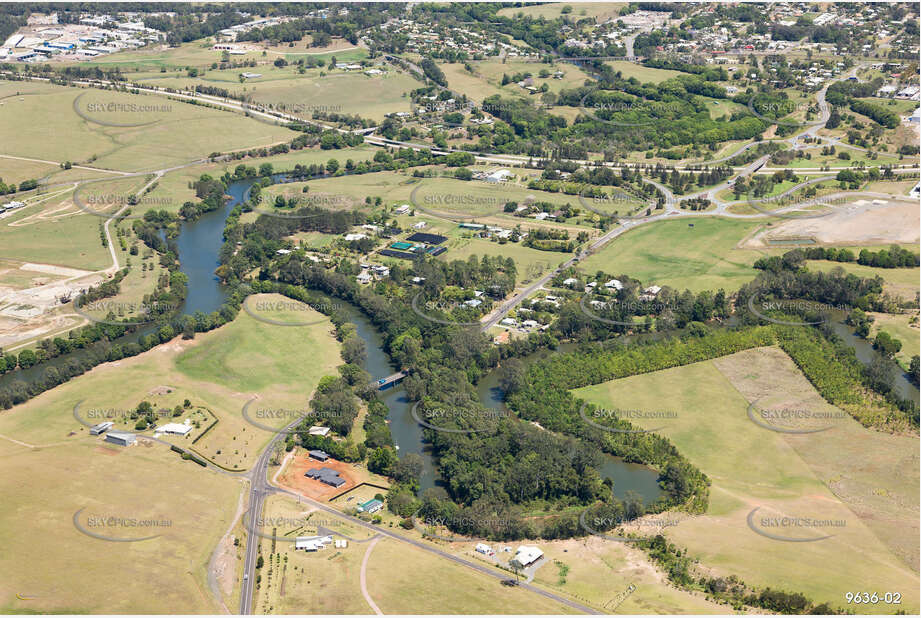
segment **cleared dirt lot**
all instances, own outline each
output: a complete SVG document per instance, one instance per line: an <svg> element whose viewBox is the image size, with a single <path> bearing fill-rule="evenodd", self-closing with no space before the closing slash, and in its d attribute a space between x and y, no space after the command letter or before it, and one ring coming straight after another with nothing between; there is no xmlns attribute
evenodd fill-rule
<svg viewBox="0 0 921 618"><path fill-rule="evenodd" d="M298 453L291 457L287 465L278 476L277 480L279 485L290 489L307 497L317 500L328 500L333 496L355 487L358 483L357 476L351 465L331 459L323 462L312 459L299 449ZM340 487L336 488L317 480L306 477L305 473L312 468L328 467L336 470L346 482Z"/></svg>
<svg viewBox="0 0 921 618"><path fill-rule="evenodd" d="M765 248L771 246L769 240L812 237L818 244L847 244L864 245L898 243L918 243L921 226L917 201L907 199L865 198L836 208L832 214L824 217L808 219L788 220L753 237L745 243L744 248Z"/></svg>

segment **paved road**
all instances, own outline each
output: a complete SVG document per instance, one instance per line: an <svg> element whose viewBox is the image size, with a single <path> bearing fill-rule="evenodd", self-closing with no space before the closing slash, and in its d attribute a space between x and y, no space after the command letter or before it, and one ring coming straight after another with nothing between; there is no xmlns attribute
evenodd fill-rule
<svg viewBox="0 0 921 618"><path fill-rule="evenodd" d="M288 431L299 425L302 419L296 419L287 425L271 439L269 443L260 455L256 463L247 475L250 483L249 505L245 517L249 529L246 530L246 544L244 552L243 575L240 598L240 615L252 614L252 607L256 574L255 567L258 555L259 536L251 532L256 526L256 522L262 518L264 502L266 496L277 491L268 481L268 469L271 456L277 444L286 439Z"/></svg>

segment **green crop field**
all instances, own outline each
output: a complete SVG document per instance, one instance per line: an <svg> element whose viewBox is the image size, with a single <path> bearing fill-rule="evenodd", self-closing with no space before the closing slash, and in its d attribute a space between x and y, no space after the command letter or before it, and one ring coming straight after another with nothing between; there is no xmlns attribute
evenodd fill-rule
<svg viewBox="0 0 921 618"><path fill-rule="evenodd" d="M604 383L577 390L576 394L600 406L674 412L673 419L637 419L637 425L651 429L653 425L713 481L707 513L687 518L664 532L669 539L686 548L706 568L722 575L736 574L748 584L803 593L816 602L826 601L837 607L845 607L844 593L859 589L902 592L902 608L910 613L918 610L917 519L918 475L911 458L917 453L917 438L868 431L846 415L818 422L832 426L831 430L808 434L782 434L758 426L746 415L749 401L764 409L812 410L818 413L834 413L781 350L769 348L748 351L715 360ZM792 543L774 540L755 533L745 522L755 508L762 509L755 519L786 516L845 522L830 529L784 528L772 532L793 538L813 538L825 532L834 536L821 541ZM890 612L889 607L865 606L861 611ZM847 569L828 568L840 564L850 565Z"/></svg>
<svg viewBox="0 0 921 618"><path fill-rule="evenodd" d="M625 274L640 280L646 285L666 285L679 290L689 289L695 292L723 288L728 292L754 278L758 273L750 267L760 255L752 250L736 249L736 244L762 224L756 222L716 218L697 218L662 222L641 226L608 243L602 250L581 262L582 272L593 273L599 269L613 275Z"/></svg>

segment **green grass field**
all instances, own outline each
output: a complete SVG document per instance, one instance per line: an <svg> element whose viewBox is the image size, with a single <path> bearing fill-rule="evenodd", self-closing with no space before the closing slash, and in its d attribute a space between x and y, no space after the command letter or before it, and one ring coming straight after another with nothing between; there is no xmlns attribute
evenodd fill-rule
<svg viewBox="0 0 921 618"><path fill-rule="evenodd" d="M0 557L0 610L4 613L123 613L168 612L209 613L221 611L208 591L205 569L211 552L229 524L242 486L230 477L207 473L194 463L185 462L160 444L149 448L139 444L128 448L102 444L82 433L72 438L34 418L36 443L54 446L29 449L0 438L4 467L0 488L6 498L0 504L0 540L5 548ZM89 517L150 519L169 522L168 526L141 529L122 526L88 528ZM78 519L85 529L116 538L136 538L159 533L159 538L137 542L111 542L96 539L77 531L72 520L79 509L85 509ZM15 410L2 413L3 436L9 436L9 417L29 415L33 410ZM47 411L57 417L71 417L65 405ZM107 594L86 594L90 590L99 589L102 581ZM69 429L77 429L72 416Z"/></svg>
<svg viewBox="0 0 921 618"><path fill-rule="evenodd" d="M267 64L251 68L209 70L195 78L185 75L147 74L139 81L156 87L189 89L199 85L223 88L237 94L248 94L254 103L310 119L315 111L354 115L380 121L386 114L411 110L408 92L420 86L418 82L406 73L390 70L385 75L369 76L360 71L346 72L342 70L312 69L300 75L295 66L279 67ZM248 79L241 83L239 77L243 72L260 73L261 77ZM346 59L335 54L338 63Z"/></svg>
<svg viewBox="0 0 921 618"><path fill-rule="evenodd" d="M312 327L284 327L258 322L243 311L234 322L190 341L175 340L136 357L103 365L0 415L0 454L6 463L0 488L7 497L0 506L0 540L9 551L0 554L0 568L9 575L0 579L0 607L9 612L47 611L79 613L169 611L196 613L217 612L204 573L213 548L229 525L241 487L233 478L210 473L172 453L162 443L122 448L103 444L73 418L73 406L81 400L80 412L91 418L90 410L132 410L142 399L152 402L155 410L190 399L194 406L205 405L221 420L194 448L224 466L246 466L272 435L243 421L240 408L254 394L263 407L304 408L321 374L334 373L339 361L338 347L326 320ZM171 520L161 538L137 543L106 543L80 534L71 523L74 512L88 506L87 514ZM271 314L275 319L321 317L317 313L283 308ZM84 594L103 580L113 585L106 595ZM116 529L112 536L131 536L137 531ZM36 598L29 602L15 600L16 593ZM254 300L280 301L280 297L264 295ZM172 439L190 448L188 437ZM66 478L68 490L62 495L58 489ZM196 412L184 412L182 417L197 418ZM151 581L157 593L151 598Z"/></svg>
<svg viewBox="0 0 921 618"><path fill-rule="evenodd" d="M684 74L679 71L646 67L637 63L626 61L609 61L604 63L612 67L615 72L620 72L624 78L635 77L643 83L652 83L657 84L665 80Z"/></svg>
<svg viewBox="0 0 921 618"><path fill-rule="evenodd" d="M389 539L384 539L375 546L368 564L368 592L384 614L426 614L449 613L501 614L572 614L575 610L524 589L501 586L499 581L430 553Z"/></svg>
<svg viewBox="0 0 921 618"><path fill-rule="evenodd" d="M612 275L625 274L641 280L644 285L667 285L679 290L689 289L695 292L722 288L730 292L757 275L750 265L760 256L757 252L735 248L736 244L761 224L756 222L714 218L695 218L691 228L688 220L665 221L642 226L625 234L606 245L602 250L583 261L581 268L585 273L593 273L600 269Z"/></svg>
<svg viewBox="0 0 921 618"><path fill-rule="evenodd" d="M221 61L222 51L212 49L212 42L197 41L182 44L177 47L155 46L148 48L118 52L93 59L90 64L105 67L118 67L125 73L158 70L162 67L175 70L185 71L187 67L209 68L212 63ZM274 48L264 56L262 48L243 55L232 56L233 61L248 60L256 60L261 69L263 62L268 68L279 55L275 50L288 51L282 48ZM356 50L334 51L314 54L325 59L334 56L340 61L356 61L367 57L367 52L361 48ZM297 52L283 55L290 61L303 56Z"/></svg>
<svg viewBox="0 0 921 618"><path fill-rule="evenodd" d="M310 505L299 504L287 497L275 497L267 499L263 518L268 521L305 523L302 527L291 524L276 527L275 535L279 538L317 534L318 525L351 538L347 548L338 549L330 545L318 552L294 551L292 542L275 541L275 554L271 554L271 539L260 539L261 552L265 559L261 586L256 595L255 609L261 613L366 614L374 612L362 594L360 583L361 567L367 553L367 588L372 601L386 614L403 613L480 613L485 614L570 613L565 607L529 591L504 587L496 580L440 557L391 539L372 540L374 534L342 517L311 509ZM432 582L431 573L452 580L452 586L437 585Z"/></svg>
<svg viewBox="0 0 921 618"><path fill-rule="evenodd" d="M537 62L515 61L502 62L493 59L470 63L476 72L472 74L466 70L463 63L448 63L439 65L444 72L450 88L463 93L478 102L490 96L498 94L504 98L512 97L524 99L537 99L514 82L501 86L503 74L512 77L516 74L530 73L537 88L546 83L551 93L557 93L563 89L570 89L583 85L586 80L590 79L589 75L574 65L563 63L552 65ZM561 70L565 76L561 79L554 79L551 74ZM542 69L548 70L551 76L544 78L538 77Z"/></svg>
<svg viewBox="0 0 921 618"><path fill-rule="evenodd" d="M889 269L866 266L855 263L841 263L824 260L810 260L806 262L809 269L824 272L828 272L838 267L844 268L845 272L854 274L860 277L869 278L879 276L883 278L885 282L884 289L892 294L910 300L915 300L919 292L919 277L921 277L921 268L895 268ZM881 247L870 247L870 251L878 251ZM859 254L860 248L852 248L855 254ZM917 246L908 248L917 251Z"/></svg>
<svg viewBox="0 0 921 618"><path fill-rule="evenodd" d="M149 170L192 162L213 152L268 145L292 139L294 134L289 130L248 119L239 114L189 104L155 95L137 95L90 89L85 90L56 86L44 86L28 96L8 98L0 109L0 134L4 134L3 154L56 161L91 162L93 166L126 171ZM0 84L0 95L35 85ZM144 126L111 126L99 123L140 124Z"/></svg>
<svg viewBox="0 0 921 618"><path fill-rule="evenodd" d="M565 7L570 7L569 17L575 20L586 17L593 17L600 22L618 15L621 8L627 5L623 3L599 3L577 2L573 3L561 2L535 4L530 6L502 8L497 14L504 17L515 17L520 16L534 18L554 19L561 16Z"/></svg>
<svg viewBox="0 0 921 618"><path fill-rule="evenodd" d="M723 575L737 574L748 584L802 592L812 599L845 608L844 593L858 589L902 592L902 608L910 613L918 609L918 533L917 516L918 482L915 437L884 434L865 429L849 417L819 422L831 424L832 430L809 434L783 434L759 427L746 416L749 401L764 409L793 409L835 413L781 351L773 348L752 350L715 360L604 383L575 391L594 404L632 409L675 411L676 415L659 433L669 438L686 457L712 479L708 513L685 519L664 533L680 546L687 547L704 568ZM776 541L754 533L746 524L747 515L760 506L760 517L790 516L845 521L830 532L835 536L822 541L793 543ZM786 527L773 532L795 538L815 538L816 530ZM639 419L640 427L663 426L661 419ZM861 611L888 612L891 608L868 606ZM828 567L848 563L847 570Z"/></svg>
<svg viewBox="0 0 921 618"><path fill-rule="evenodd" d="M318 322L311 325L288 327L261 322L242 311L232 323L189 341L177 339L139 356L100 366L86 374L54 389L0 417L0 434L29 442L46 443L54 436L63 437L81 428L71 414L75 404L82 401L80 410L134 410L142 400L149 400L156 409L171 409L187 398L196 406L202 406L212 411L220 421L193 447L213 462L232 468L248 468L259 451L268 441L272 434L245 421L241 411L248 400L257 397L248 416L268 426L280 426L295 419L259 418L258 409L306 409L311 393L322 375L333 374L340 361L337 343L330 333L331 324L315 311L287 309L289 301L276 296L260 296L249 299L248 303L285 302L278 310L256 311L259 315L278 320ZM206 422L202 427L177 441L187 445L208 427ZM79 432L73 439L78 441L85 432Z"/></svg>
<svg viewBox="0 0 921 618"><path fill-rule="evenodd" d="M169 172L159 179L156 186L145 195L157 209L162 208L176 213L184 202L198 200L191 185L199 179L202 174L208 174L216 178L226 173L233 173L235 168L240 165L257 168L266 163L273 165L273 169L278 172L291 170L297 165L324 164L332 158L337 159L342 166L349 158L356 162L371 160L377 149L369 146L334 150L304 149L267 157L251 158L229 162L209 163L187 167ZM278 190L274 188L268 188L266 194Z"/></svg>
<svg viewBox="0 0 921 618"><path fill-rule="evenodd" d="M902 342L902 347L895 357L898 362L907 370L912 356L919 355L921 346L919 342L919 329L917 320L912 325L912 316L917 316L917 311L913 314L894 314L871 313L875 321L871 328L870 338L874 338L881 329Z"/></svg>
<svg viewBox="0 0 921 618"><path fill-rule="evenodd" d="M536 572L535 583L555 592L571 595L576 598L589 600L594 606L610 613L627 614L731 614L731 607L708 601L701 593L694 594L678 589L663 582L664 577L650 562L645 554L628 543L618 543L590 536L586 538L547 542L539 545L549 561ZM566 575L561 577L561 565L565 565ZM626 592L631 584L636 587L631 593Z"/></svg>
<svg viewBox="0 0 921 618"><path fill-rule="evenodd" d="M64 187L26 200L27 206L0 220L0 257L19 260L52 264L88 270L100 270L112 265L108 250L101 244L99 226L105 219L81 212L72 202L72 192Z"/></svg>
<svg viewBox="0 0 921 618"><path fill-rule="evenodd" d="M344 176L311 181L306 183L310 188L308 196L342 196L343 207L363 204L366 197L381 197L385 205L412 204L410 199L415 191L415 205L437 214L486 216L500 212L507 201L522 203L526 200L544 201L561 206L567 204L579 206L578 197L530 190L523 186L512 183L490 184L478 181L464 181L441 177L421 179L394 172L382 172L353 176ZM266 195L302 196L303 183L291 183L267 189ZM527 219L507 217L511 221L527 223ZM335 156L338 151L325 151L342 162L342 157Z"/></svg>

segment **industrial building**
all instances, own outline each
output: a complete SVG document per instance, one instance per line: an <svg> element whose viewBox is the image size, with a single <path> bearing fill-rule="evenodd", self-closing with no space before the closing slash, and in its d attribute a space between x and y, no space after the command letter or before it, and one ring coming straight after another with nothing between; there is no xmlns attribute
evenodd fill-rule
<svg viewBox="0 0 921 618"><path fill-rule="evenodd" d="M132 433L111 431L106 434L105 441L122 446L129 446L136 443L136 434Z"/></svg>
<svg viewBox="0 0 921 618"><path fill-rule="evenodd" d="M107 421L107 422L98 423L90 428L90 435L100 435L104 433L112 427L115 423Z"/></svg>

